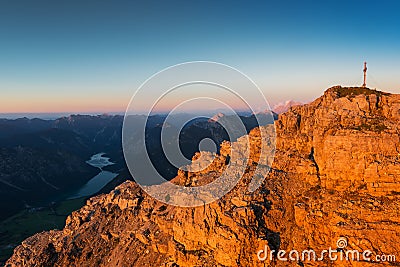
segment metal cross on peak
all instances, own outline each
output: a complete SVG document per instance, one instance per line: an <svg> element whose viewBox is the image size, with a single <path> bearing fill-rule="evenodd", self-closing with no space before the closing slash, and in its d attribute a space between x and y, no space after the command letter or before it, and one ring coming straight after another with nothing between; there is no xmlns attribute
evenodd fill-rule
<svg viewBox="0 0 400 267"><path fill-rule="evenodd" d="M366 81L367 67L367 62L364 62L364 69L363 70L364 74L364 78L362 87L366 87Z"/></svg>

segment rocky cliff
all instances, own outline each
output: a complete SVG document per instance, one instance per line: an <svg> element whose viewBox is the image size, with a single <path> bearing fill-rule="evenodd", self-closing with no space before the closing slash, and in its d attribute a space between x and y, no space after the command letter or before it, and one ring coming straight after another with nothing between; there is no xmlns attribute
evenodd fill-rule
<svg viewBox="0 0 400 267"><path fill-rule="evenodd" d="M400 264L400 95L393 95L365 88L350 88L334 87L327 90L322 97L307 105L293 107L275 122L277 136L275 158L271 169L261 187L251 195L246 188L260 160L260 146L267 144L259 131L271 131L271 125L255 129L248 135L251 145L250 157L244 176L233 190L218 201L196 208L179 208L163 204L151 198L132 182L126 182L107 194L91 198L83 208L69 216L64 229L36 234L23 242L8 261L6 266L377 266L376 257L371 261L333 261L326 257L320 261L301 259L282 261L276 252L262 262L257 256L257 252L262 249L290 251L312 249L318 252L328 248L337 249L339 237L348 243L344 250L371 250L374 255L395 255L399 259L379 264L396 266ZM242 138L233 143L223 143L219 154L205 170L191 173L180 171L173 182L189 186L194 186L212 181L225 169L232 145L241 146ZM206 160L212 156L203 153L195 156Z"/></svg>

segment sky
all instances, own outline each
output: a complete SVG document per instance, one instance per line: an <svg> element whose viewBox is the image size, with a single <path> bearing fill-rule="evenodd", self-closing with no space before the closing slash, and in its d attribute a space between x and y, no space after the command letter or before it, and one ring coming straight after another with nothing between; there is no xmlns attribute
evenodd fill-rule
<svg viewBox="0 0 400 267"><path fill-rule="evenodd" d="M44 112L99 113L124 111L137 88L148 78L162 69L179 63L198 60L218 62L232 66L249 76L261 89L271 105L291 99L303 102L308 102L322 95L324 90L334 85L362 85L362 63L368 61L368 86L393 93L400 93L400 17L398 13L400 6L398 1L176 1L107 1L103 0L81 1L46 1L42 0L28 1L1 0L0 7L0 113L37 113Z"/></svg>

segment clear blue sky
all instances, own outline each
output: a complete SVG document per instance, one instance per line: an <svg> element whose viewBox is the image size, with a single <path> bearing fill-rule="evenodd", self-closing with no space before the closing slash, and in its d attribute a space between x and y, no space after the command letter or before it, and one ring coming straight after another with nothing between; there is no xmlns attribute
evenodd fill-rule
<svg viewBox="0 0 400 267"><path fill-rule="evenodd" d="M362 64L365 59L369 63L369 86L400 94L400 3L396 1L273 1L269 2L231 1L73 1L24 1L2 0L0 4L0 112L106 112L124 110L132 94L141 83L154 73L168 66L187 61L198 60L216 61L230 65L246 73L261 87L271 104L289 99L308 101L320 96L324 89L332 85L358 85L362 83Z"/></svg>

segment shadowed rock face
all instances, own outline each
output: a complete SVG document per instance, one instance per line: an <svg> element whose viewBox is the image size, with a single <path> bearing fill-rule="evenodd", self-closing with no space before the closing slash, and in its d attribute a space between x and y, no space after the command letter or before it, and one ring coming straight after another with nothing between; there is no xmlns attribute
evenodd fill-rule
<svg viewBox="0 0 400 267"><path fill-rule="evenodd" d="M180 208L166 205L151 198L133 182L126 182L107 194L91 198L82 209L69 216L63 230L40 233L27 239L18 247L7 263L8 266L341 266L375 266L375 263L338 261L333 263L327 260L315 262L305 261L282 262L277 260L260 262L256 253L267 245L268 249L298 250L311 249L318 251L331 247L335 250L338 237L346 237L348 244L347 249L370 250L377 254L393 254L400 258L400 96L362 88L333 87L327 90L324 95L308 105L292 107L289 111L281 115L276 123L277 139L276 153L272 168L261 187L253 194L247 193L246 188L260 159L258 153L263 142L259 131L270 131L269 126L251 131L249 135L251 147L246 173L237 186L220 200L204 206L195 208ZM232 144L223 143L219 154L207 169L193 173L180 171L173 182L191 187L212 181L225 169Z"/></svg>

